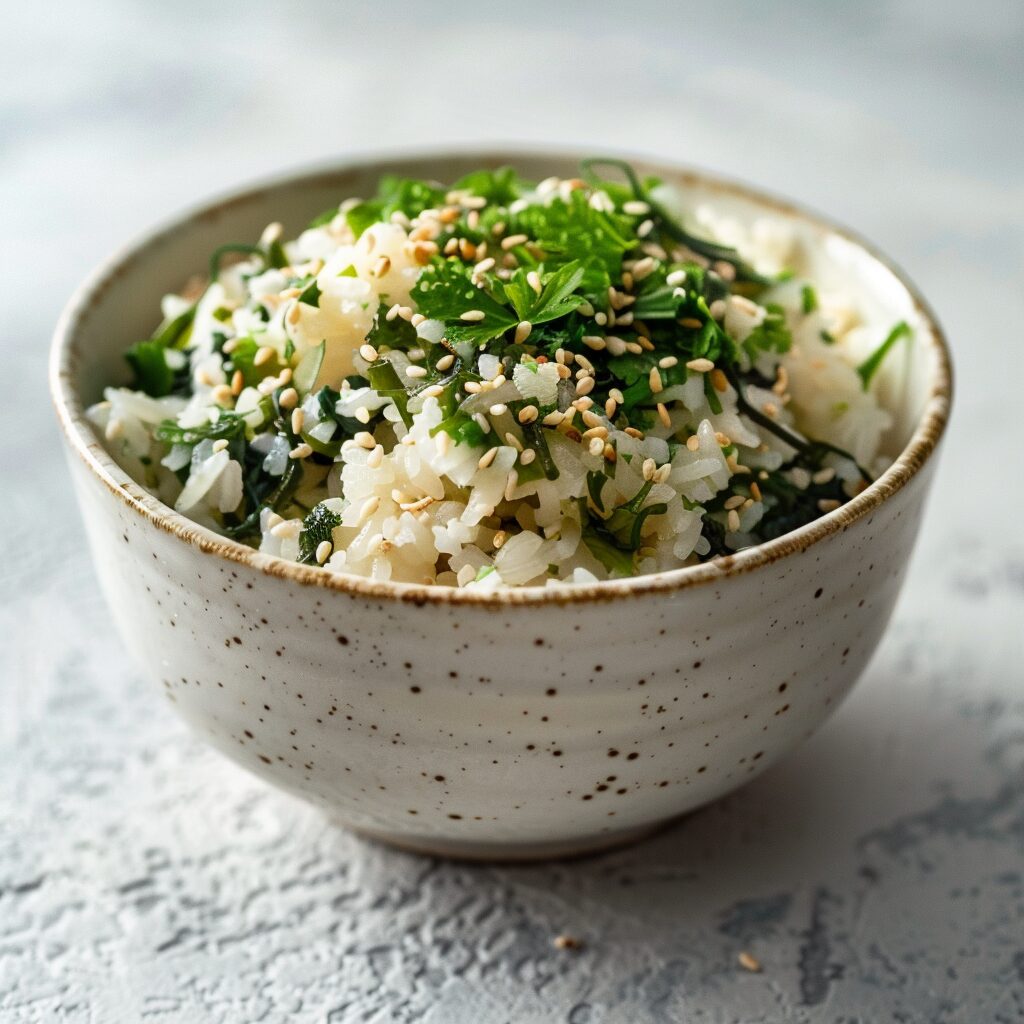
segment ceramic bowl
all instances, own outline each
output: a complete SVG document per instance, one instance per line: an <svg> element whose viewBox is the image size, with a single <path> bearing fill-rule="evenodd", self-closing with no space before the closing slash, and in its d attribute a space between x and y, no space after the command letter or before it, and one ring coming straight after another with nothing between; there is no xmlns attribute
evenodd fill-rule
<svg viewBox="0 0 1024 1024"><path fill-rule="evenodd" d="M814 731L848 691L878 644L904 577L949 409L952 382L948 355L934 318L909 282L870 246L816 215L708 174L639 159L639 167L742 217L765 216L791 224L816 274L840 279L867 307L915 327L915 340L888 368L886 400L897 416L889 444L898 457L883 476L847 505L778 540L703 565L629 580L563 589L524 589L487 595L345 577L267 557L192 523L148 494L112 462L82 413L107 383L124 379L123 349L150 331L161 296L204 268L207 254L222 242L252 239L273 219L296 233L314 214L347 196L371 193L382 172L453 180L476 167L512 163L528 178L573 174L580 154L514 151L449 153L359 160L280 179L203 206L152 232L102 266L77 292L59 322L52 354L51 381L78 498L102 587L126 645L174 708L209 742L242 766L362 832L408 848L473 857L523 858L586 852L631 839L750 780Z"/></svg>

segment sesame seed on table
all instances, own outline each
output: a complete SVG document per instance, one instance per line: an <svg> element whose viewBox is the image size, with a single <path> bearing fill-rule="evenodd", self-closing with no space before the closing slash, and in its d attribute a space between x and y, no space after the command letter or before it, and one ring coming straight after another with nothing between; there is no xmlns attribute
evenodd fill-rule
<svg viewBox="0 0 1024 1024"><path fill-rule="evenodd" d="M4 571L0 585L0 1018L4 1021L385 1021L466 1024L489 1020L598 1024L622 1020L829 1024L838 1020L1016 1021L1024 1012L1020 675L1024 550L1016 517L1024 489L1004 446L979 445L1017 409L1021 354L1007 327L1024 319L1017 239L1024 228L1019 185L1024 139L1004 129L1022 105L1019 42L1024 26L1017 6L888 5L705 5L698 11L646 3L622 9L566 5L552 22L550 6L527 0L505 15L402 3L388 18L442 69L486 51L488 90L469 85L464 74L384 74L371 40L380 38L380 8L313 2L300 18L286 5L238 12L190 0L168 7L98 3L11 10L4 95L10 131L0 162L8 251L16 254L3 295L3 341L19 379L6 406ZM46 341L66 296L99 260L145 227L234 184L348 151L443 144L496 135L538 143L654 153L722 170L836 215L890 252L931 299L959 357L958 406L908 580L887 636L858 687L818 735L750 785L638 846L585 860L520 867L462 865L421 858L363 841L231 765L171 715L125 654L106 612L70 491L45 390ZM525 243L500 229L483 245L454 239L481 274L533 265ZM628 289L617 289L584 344L596 362L631 312ZM608 54L625 52L632 53L628 78L609 74ZM232 406L240 392L235 379L217 383L216 401ZM283 379L280 404L291 415L299 396ZM593 430L576 407L564 430ZM639 258L629 270L634 286L650 267ZM414 320L411 309L394 304L389 317ZM538 421L535 407L522 407L518 423ZM608 765L634 764L623 747Z"/></svg>

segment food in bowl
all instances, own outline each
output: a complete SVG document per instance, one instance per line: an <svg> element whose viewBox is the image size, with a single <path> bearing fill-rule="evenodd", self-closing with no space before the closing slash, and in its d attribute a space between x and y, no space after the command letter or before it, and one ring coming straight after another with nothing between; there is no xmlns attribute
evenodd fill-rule
<svg viewBox="0 0 1024 1024"><path fill-rule="evenodd" d="M876 394L877 370L911 328L866 317L850 294L820 288L804 274L794 233L768 221L738 222L614 160L584 160L579 177L524 181L511 167L473 172L450 185L393 176L382 179L376 197L333 206L291 241L272 223L256 244L227 244L212 254L209 277L165 298L160 328L125 354L135 376L129 387L110 387L88 413L119 465L157 496L196 522L285 559L379 580L475 589L587 583L677 569L774 539L841 507L890 463L881 444L894 419Z"/></svg>

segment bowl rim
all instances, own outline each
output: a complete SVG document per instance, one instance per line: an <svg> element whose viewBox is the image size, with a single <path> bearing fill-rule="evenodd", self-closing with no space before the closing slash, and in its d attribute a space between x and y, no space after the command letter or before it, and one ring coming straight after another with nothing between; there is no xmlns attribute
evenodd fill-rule
<svg viewBox="0 0 1024 1024"><path fill-rule="evenodd" d="M928 328L926 342L934 350L935 368L924 409L908 442L888 469L861 493L830 513L775 539L697 565L592 584L507 588L484 593L446 586L383 581L332 572L269 555L222 536L174 511L135 482L109 455L90 424L73 383L70 353L80 322L92 304L129 267L150 256L170 236L230 207L254 202L266 193L355 170L377 168L380 173L398 170L406 163L476 158L483 166L526 158L579 162L589 151L517 144L490 147L477 145L393 149L354 153L346 158L309 165L259 179L180 211L141 233L108 257L76 288L58 319L50 349L49 388L65 440L93 475L135 513L200 552L252 568L268 576L360 597L417 604L471 605L495 608L513 605L539 606L604 602L626 597L677 591L746 574L802 552L871 514L918 474L936 450L949 421L953 391L952 360L945 335L931 307L904 271L870 242L843 225L790 200L715 172L650 154L615 152L616 157L673 173L695 185L755 203L839 237L856 246L891 273L910 298L915 310Z"/></svg>

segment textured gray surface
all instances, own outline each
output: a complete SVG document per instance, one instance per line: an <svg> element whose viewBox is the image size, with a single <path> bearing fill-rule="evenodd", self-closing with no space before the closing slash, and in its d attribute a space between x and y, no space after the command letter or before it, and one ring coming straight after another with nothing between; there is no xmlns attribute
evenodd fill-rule
<svg viewBox="0 0 1024 1024"><path fill-rule="evenodd" d="M1020 323L1024 321L1024 143L1021 136L1024 24L1018 4L753 5L630 5L627 26L591 6L564 5L565 31L541 3L518 4L516 17L465 4L377 7L374 13L333 5L103 3L4 8L7 71L0 82L5 285L0 304L8 382L0 457L4 485L0 621L0 1013L2 1021L418 1021L440 1024L487 1022L1007 1022L1024 1020L1024 545L1019 526ZM892 629L854 695L811 743L751 786L638 847L593 860L519 868L457 866L390 852L331 828L316 814L260 785L195 742L127 662L105 618L70 498L42 382L48 333L65 296L96 259L153 219L244 178L357 148L480 138L526 139L645 150L693 160L789 193L856 225L901 261L931 297L959 355L959 401L929 516ZM565 931L585 941L580 952L555 952L550 940ZM763 961L759 975L736 966L741 949Z"/></svg>

